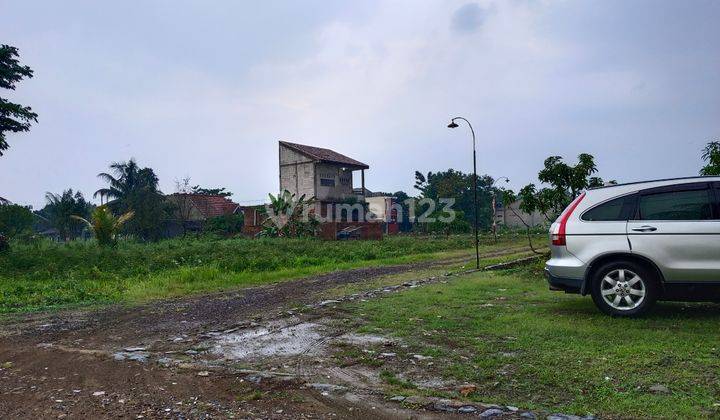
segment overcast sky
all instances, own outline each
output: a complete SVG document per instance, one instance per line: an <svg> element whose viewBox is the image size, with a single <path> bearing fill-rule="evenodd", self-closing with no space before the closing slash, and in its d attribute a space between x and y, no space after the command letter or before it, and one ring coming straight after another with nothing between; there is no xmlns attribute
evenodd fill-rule
<svg viewBox="0 0 720 420"><path fill-rule="evenodd" d="M40 206L46 191L58 192L71 187L91 196L103 184L95 176L111 162L135 158L140 165L153 167L160 178L163 192L173 192L174 179L189 175L195 185L229 187L237 201L261 200L278 189L278 139L331 148L371 165L365 179L369 190L412 191L413 171L472 170L470 132L465 128L448 130L448 118L460 114L473 122L478 138L479 173L510 177L515 188L534 181L545 157L559 154L572 163L582 151L595 155L602 177L625 181L698 174L702 145L720 135L720 1L412 1L89 1L0 1L0 42L19 47L22 61L35 69L35 78L21 83L15 92L0 91L0 95L33 107L40 119L29 134L9 134L10 149L0 160L0 195L12 201Z"/></svg>

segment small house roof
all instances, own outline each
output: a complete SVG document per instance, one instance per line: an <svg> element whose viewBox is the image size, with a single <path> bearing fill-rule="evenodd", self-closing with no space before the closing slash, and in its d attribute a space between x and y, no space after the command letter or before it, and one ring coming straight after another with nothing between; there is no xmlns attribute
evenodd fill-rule
<svg viewBox="0 0 720 420"><path fill-rule="evenodd" d="M327 163L338 164L359 169L369 169L368 165L344 155L329 149L281 141L280 140L280 145L287 147L318 161Z"/></svg>
<svg viewBox="0 0 720 420"><path fill-rule="evenodd" d="M187 196L190 200L195 208L206 218L211 218L221 216L234 214L239 207L239 204L232 201L224 196L218 195L194 194L188 194L176 193L171 196Z"/></svg>

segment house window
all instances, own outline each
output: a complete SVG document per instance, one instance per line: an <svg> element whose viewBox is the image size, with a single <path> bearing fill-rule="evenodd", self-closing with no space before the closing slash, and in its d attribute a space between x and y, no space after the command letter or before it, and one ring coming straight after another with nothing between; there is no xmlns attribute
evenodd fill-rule
<svg viewBox="0 0 720 420"><path fill-rule="evenodd" d="M320 181L321 186L330 187L335 187L335 180L333 179L325 178L321 178Z"/></svg>

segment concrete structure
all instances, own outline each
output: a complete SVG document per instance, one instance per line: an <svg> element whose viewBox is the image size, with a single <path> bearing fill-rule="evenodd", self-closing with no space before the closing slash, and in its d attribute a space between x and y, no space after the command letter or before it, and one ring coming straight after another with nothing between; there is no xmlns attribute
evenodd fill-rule
<svg viewBox="0 0 720 420"><path fill-rule="evenodd" d="M323 221L319 228L319 236L324 239L338 239L338 234L345 229L353 230L353 237L360 239L382 239L383 224L379 222L367 222L365 218L367 213L366 191L364 171L370 167L364 163L329 149L281 141L279 141L279 177L280 191L287 190L298 198L303 195L308 199L314 198L317 202L312 212ZM360 171L360 188L353 189L353 176L356 171Z"/></svg>
<svg viewBox="0 0 720 420"><path fill-rule="evenodd" d="M390 221L390 217L392 212L393 198L386 196L371 196L364 198L368 204L368 209L375 217L378 220L386 222Z"/></svg>
<svg viewBox="0 0 720 420"><path fill-rule="evenodd" d="M375 219L383 224L383 229L386 234L395 234L399 232L398 217L399 205L396 205L395 198L391 196L373 196L372 194L368 194L365 198L368 205L368 209L375 217Z"/></svg>
<svg viewBox="0 0 720 420"><path fill-rule="evenodd" d="M299 197L304 194L308 198L312 197L321 202L333 203L346 202L350 200L358 200L362 201L363 197L355 195L353 191L353 172L361 171L361 184L364 189L364 169L370 169L368 165L331 150L281 141L279 145L280 180L280 190L287 190Z"/></svg>
<svg viewBox="0 0 720 420"><path fill-rule="evenodd" d="M503 203L498 203L496 209L496 222L498 225L502 225L513 228L524 228L525 224L521 221L521 217L529 226L533 227L543 225L549 223L543 214L537 211L533 212L532 214L528 214L520 210L521 201L519 200L509 204L509 207L504 206Z"/></svg>
<svg viewBox="0 0 720 420"><path fill-rule="evenodd" d="M254 236L261 232L264 224L267 219L267 215L265 213L265 205L256 205L254 206L241 206L240 209L244 216L242 233L247 236Z"/></svg>

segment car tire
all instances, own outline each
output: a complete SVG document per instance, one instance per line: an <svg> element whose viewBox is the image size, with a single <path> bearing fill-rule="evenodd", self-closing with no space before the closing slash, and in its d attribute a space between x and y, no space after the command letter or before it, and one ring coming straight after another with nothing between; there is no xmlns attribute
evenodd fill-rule
<svg viewBox="0 0 720 420"><path fill-rule="evenodd" d="M641 316L653 307L659 295L659 283L656 275L644 265L629 261L617 261L605 264L597 269L592 277L591 292L592 298L596 306L604 313L612 316L625 317L634 317Z"/></svg>

